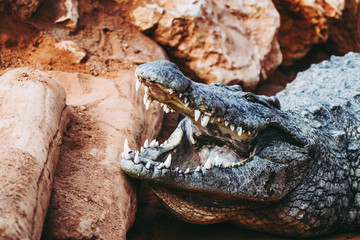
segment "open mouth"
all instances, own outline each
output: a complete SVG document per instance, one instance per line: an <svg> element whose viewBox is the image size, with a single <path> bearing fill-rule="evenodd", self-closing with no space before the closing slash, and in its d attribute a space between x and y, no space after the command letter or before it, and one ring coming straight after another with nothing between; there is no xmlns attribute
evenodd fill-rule
<svg viewBox="0 0 360 240"><path fill-rule="evenodd" d="M168 170L182 174L189 174L209 170L214 167L225 168L233 168L241 166L252 159L256 151L256 147L254 147L254 141L259 132L259 130L249 128L248 126L243 126L233 121L227 116L217 109L196 99L197 95L191 94L191 87L185 89L181 92L166 87L150 79L137 76L136 91L143 85L145 89L144 102L147 110L153 101L159 101L165 112L177 112L186 116L191 119L192 123L184 121L182 124L186 132L176 129L169 139L160 145L155 139L150 142L146 140L143 147L138 151L131 151L126 140L125 143L123 157L126 159L132 159L136 165L141 164L147 169Z"/></svg>

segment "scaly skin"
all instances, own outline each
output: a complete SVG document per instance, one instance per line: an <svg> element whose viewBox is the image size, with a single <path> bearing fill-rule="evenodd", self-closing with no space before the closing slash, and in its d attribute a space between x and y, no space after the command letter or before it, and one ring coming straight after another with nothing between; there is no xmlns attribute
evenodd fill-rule
<svg viewBox="0 0 360 240"><path fill-rule="evenodd" d="M342 58L334 57L330 60L313 66L305 72L299 75L297 79L275 97L257 96L251 93L243 92L239 86L227 86L217 83L208 85L196 83L185 77L173 63L161 60L139 66L135 71L139 81L147 87L145 99L147 106L154 99L166 105L165 110L173 109L187 117L179 123L175 131L165 143L159 146L154 142L140 153L130 150L126 142L124 156L121 162L122 169L130 176L148 181L154 192L167 208L177 216L186 221L200 224L221 222L229 220L247 228L293 237L309 237L330 233L335 231L354 230L360 226L360 189L360 55L351 53Z"/></svg>

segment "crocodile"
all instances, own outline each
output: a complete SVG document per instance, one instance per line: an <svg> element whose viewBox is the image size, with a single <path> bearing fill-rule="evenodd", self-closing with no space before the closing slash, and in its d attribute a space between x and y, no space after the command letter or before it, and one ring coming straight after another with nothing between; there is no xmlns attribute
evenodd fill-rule
<svg viewBox="0 0 360 240"><path fill-rule="evenodd" d="M206 84L195 82L184 76L175 64L165 60L160 60L138 66L135 72L137 79L137 90L142 84L145 88L144 102L147 108L154 99L162 104L165 112L174 111L184 116L171 136L161 144L154 139L150 144L147 139L141 149L131 150L126 139L121 164L123 171L131 177L147 181L152 190L163 205L178 218L194 224L208 224L231 221L245 228L291 237L312 237L340 231L351 231L359 229L360 221L360 54L350 53L342 57L333 56L328 60L312 66L307 70L298 74L295 80L275 96L270 97L243 91L239 85L227 86L221 83Z"/></svg>

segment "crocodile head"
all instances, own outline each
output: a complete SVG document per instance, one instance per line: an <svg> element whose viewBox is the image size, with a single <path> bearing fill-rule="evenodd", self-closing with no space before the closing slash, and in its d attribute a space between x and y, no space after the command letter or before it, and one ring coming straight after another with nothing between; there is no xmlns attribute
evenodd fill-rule
<svg viewBox="0 0 360 240"><path fill-rule="evenodd" d="M307 139L301 122L294 124L285 113L280 110L280 104L276 97L259 96L242 90L240 86L229 86L219 83L205 84L194 82L182 74L175 64L165 60L160 60L141 65L136 69L136 75L139 82L145 86L144 103L148 106L154 99L162 104L166 112L175 111L185 116L169 139L160 145L154 140L149 146L147 141L140 151L131 150L125 142L125 150L121 164L123 170L132 177L148 181L150 186L159 199L177 216L192 223L213 223L239 219L246 209L257 209L279 202L298 185L311 162L311 141Z"/></svg>

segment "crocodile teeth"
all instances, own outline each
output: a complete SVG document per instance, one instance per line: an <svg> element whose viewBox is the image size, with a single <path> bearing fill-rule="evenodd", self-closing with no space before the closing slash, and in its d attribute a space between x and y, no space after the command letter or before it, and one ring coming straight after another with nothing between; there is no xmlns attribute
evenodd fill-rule
<svg viewBox="0 0 360 240"><path fill-rule="evenodd" d="M182 93L179 93L179 98L180 98L184 95Z"/></svg>
<svg viewBox="0 0 360 240"><path fill-rule="evenodd" d="M146 110L148 110L151 103L151 101L152 100L148 99L145 104Z"/></svg>
<svg viewBox="0 0 360 240"><path fill-rule="evenodd" d="M131 151L129 146L128 143L128 139L126 139L124 143L124 158L128 160L130 159L129 151Z"/></svg>
<svg viewBox="0 0 360 240"><path fill-rule="evenodd" d="M141 83L139 80L136 80L136 92L139 90Z"/></svg>
<svg viewBox="0 0 360 240"><path fill-rule="evenodd" d="M164 164L166 168L170 168L171 164L171 154L169 154L164 163Z"/></svg>
<svg viewBox="0 0 360 240"><path fill-rule="evenodd" d="M158 170L159 168L159 170L163 168L164 167L164 163L160 163L157 167Z"/></svg>
<svg viewBox="0 0 360 240"><path fill-rule="evenodd" d="M190 102L188 102L184 104L186 108L187 106L188 108L189 103Z"/></svg>
<svg viewBox="0 0 360 240"><path fill-rule="evenodd" d="M230 127L231 131L234 131L235 127L233 124L230 124Z"/></svg>
<svg viewBox="0 0 360 240"><path fill-rule="evenodd" d="M196 166L198 167L194 170L197 172L200 172L201 171L201 167L200 166Z"/></svg>
<svg viewBox="0 0 360 240"><path fill-rule="evenodd" d="M128 144L128 139L126 138L124 142L124 152L129 152L130 150L130 148Z"/></svg>
<svg viewBox="0 0 360 240"><path fill-rule="evenodd" d="M135 164L139 164L140 162L139 156L138 152L135 153L134 162Z"/></svg>
<svg viewBox="0 0 360 240"><path fill-rule="evenodd" d="M203 115L201 121L201 125L204 127L206 127L210 119L210 117L206 115Z"/></svg>
<svg viewBox="0 0 360 240"><path fill-rule="evenodd" d="M239 137L240 136L242 135L242 128L240 125L237 129L237 133Z"/></svg>
<svg viewBox="0 0 360 240"><path fill-rule="evenodd" d="M173 95L173 90L171 88L169 91L170 96L172 93Z"/></svg>
<svg viewBox="0 0 360 240"><path fill-rule="evenodd" d="M150 144L150 145L148 146L153 147L156 145L156 141L157 140L153 139Z"/></svg>
<svg viewBox="0 0 360 240"><path fill-rule="evenodd" d="M144 151L144 147L141 146L140 151L142 154Z"/></svg>
<svg viewBox="0 0 360 240"><path fill-rule="evenodd" d="M149 146L148 139L146 139L144 143L144 148L148 148Z"/></svg>
<svg viewBox="0 0 360 240"><path fill-rule="evenodd" d="M213 116L210 120L211 123L214 123L215 118Z"/></svg>
<svg viewBox="0 0 360 240"><path fill-rule="evenodd" d="M199 117L200 117L201 113L199 110L195 109L194 111L194 115L195 121L198 121Z"/></svg>
<svg viewBox="0 0 360 240"><path fill-rule="evenodd" d="M149 160L145 166L147 169L150 169L151 165L150 161Z"/></svg>
<svg viewBox="0 0 360 240"><path fill-rule="evenodd" d="M145 86L144 88L145 90L145 95L147 95L148 97L149 93L149 88Z"/></svg>
<svg viewBox="0 0 360 240"><path fill-rule="evenodd" d="M226 121L225 119L225 126L228 126L229 122L230 121Z"/></svg>
<svg viewBox="0 0 360 240"><path fill-rule="evenodd" d="M221 121L221 117L218 117L217 120L220 124Z"/></svg>
<svg viewBox="0 0 360 240"><path fill-rule="evenodd" d="M147 100L147 98L148 98L146 94L144 94L143 103L145 104Z"/></svg>
<svg viewBox="0 0 360 240"><path fill-rule="evenodd" d="M185 174L186 174L190 173L190 169L188 167L184 173Z"/></svg>
<svg viewBox="0 0 360 240"><path fill-rule="evenodd" d="M211 161L209 158L204 165L204 168L207 169L211 169Z"/></svg>

